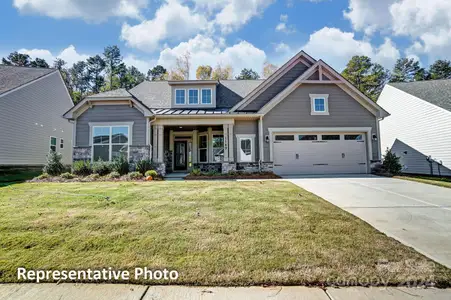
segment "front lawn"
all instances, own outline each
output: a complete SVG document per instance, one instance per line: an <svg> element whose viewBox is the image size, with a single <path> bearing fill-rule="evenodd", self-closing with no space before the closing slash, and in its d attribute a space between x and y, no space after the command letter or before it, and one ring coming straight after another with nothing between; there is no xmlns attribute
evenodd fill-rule
<svg viewBox="0 0 451 300"><path fill-rule="evenodd" d="M338 278L338 283L350 284L372 282L396 284L414 280L433 281L446 286L451 282L451 271L431 261L420 254L381 233L362 221L316 196L289 183L280 181L216 182L133 182L51 183L23 183L0 188L0 282L17 282L16 268L64 270L109 267L132 270L136 267L177 270L180 276L177 282L162 282L167 284L223 285L296 284L306 285L331 284Z"/></svg>
<svg viewBox="0 0 451 300"><path fill-rule="evenodd" d="M394 178L396 178L424 183L443 187L447 188L451 188L451 178L432 177L422 176L397 176Z"/></svg>

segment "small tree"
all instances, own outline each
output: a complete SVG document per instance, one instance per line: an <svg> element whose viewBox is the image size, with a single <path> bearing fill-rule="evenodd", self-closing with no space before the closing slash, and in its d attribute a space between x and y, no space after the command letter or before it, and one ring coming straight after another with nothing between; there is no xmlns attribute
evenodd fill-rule
<svg viewBox="0 0 451 300"><path fill-rule="evenodd" d="M385 154L383 162L383 166L385 170L394 175L397 175L401 173L402 167L401 163L400 162L400 157L396 156L391 150L387 148L386 154Z"/></svg>
<svg viewBox="0 0 451 300"><path fill-rule="evenodd" d="M61 154L56 152L57 151L50 151L48 155L47 156L47 162L44 167L43 169L43 173L46 173L52 176L57 176L64 172L64 166L61 161L62 157L62 155Z"/></svg>
<svg viewBox="0 0 451 300"><path fill-rule="evenodd" d="M253 70L251 69L244 68L241 72L239 76L236 77L237 80L256 80L260 78L259 74Z"/></svg>

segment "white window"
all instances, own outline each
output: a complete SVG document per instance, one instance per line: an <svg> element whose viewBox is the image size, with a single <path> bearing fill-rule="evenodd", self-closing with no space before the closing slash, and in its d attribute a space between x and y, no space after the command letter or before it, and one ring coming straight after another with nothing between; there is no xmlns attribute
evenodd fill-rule
<svg viewBox="0 0 451 300"><path fill-rule="evenodd" d="M325 94L310 94L311 102L311 115L329 115L329 110L328 99L329 95Z"/></svg>
<svg viewBox="0 0 451 300"><path fill-rule="evenodd" d="M212 145L213 149L213 161L216 162L223 162L224 160L224 135L220 134L222 135L213 135Z"/></svg>
<svg viewBox="0 0 451 300"><path fill-rule="evenodd" d="M255 139L255 135L237 135L238 160L240 162L254 162L255 160L255 145L254 141Z"/></svg>
<svg viewBox="0 0 451 300"><path fill-rule="evenodd" d="M185 99L186 95L186 91L181 89L177 89L179 90L175 90L175 104L180 104L182 105L186 103Z"/></svg>
<svg viewBox="0 0 451 300"><path fill-rule="evenodd" d="M200 163L204 163L208 162L208 137L205 133L204 135L199 135L198 152L199 150L199 161Z"/></svg>
<svg viewBox="0 0 451 300"><path fill-rule="evenodd" d="M63 149L64 147L64 141L61 137L60 142L60 149Z"/></svg>
<svg viewBox="0 0 451 300"><path fill-rule="evenodd" d="M195 89L190 89L188 92L189 104L198 104L199 102L199 90Z"/></svg>
<svg viewBox="0 0 451 300"><path fill-rule="evenodd" d="M57 148L57 138L55 137L50 137L50 145L49 150L55 152L56 152Z"/></svg>
<svg viewBox="0 0 451 300"><path fill-rule="evenodd" d="M202 104L212 104L212 90L210 89L202 89L201 94L202 92L202 101L201 99Z"/></svg>
<svg viewBox="0 0 451 300"><path fill-rule="evenodd" d="M95 161L101 159L104 161L111 161L120 156L123 155L128 159L130 139L130 125L116 125L114 126L92 126L92 160Z"/></svg>

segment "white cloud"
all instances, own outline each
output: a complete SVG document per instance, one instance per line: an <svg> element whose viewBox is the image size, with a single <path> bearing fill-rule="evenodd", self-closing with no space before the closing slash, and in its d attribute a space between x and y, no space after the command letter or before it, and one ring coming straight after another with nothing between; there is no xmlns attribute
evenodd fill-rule
<svg viewBox="0 0 451 300"><path fill-rule="evenodd" d="M291 47L290 49L289 45L286 44L282 42L275 45L275 52L280 53L286 53L291 52Z"/></svg>
<svg viewBox="0 0 451 300"><path fill-rule="evenodd" d="M223 65L231 65L236 75L244 68L251 68L257 72L261 72L266 56L265 52L257 48L246 41L242 41L232 46L223 49L219 48L217 41L209 37L200 34L195 37L172 48L163 49L157 62L170 70L175 64L177 57L184 54L189 51L191 55L191 63L190 78L194 80L196 68L200 65L209 65L214 67L219 63Z"/></svg>
<svg viewBox="0 0 451 300"><path fill-rule="evenodd" d="M90 56L86 54L82 54L78 53L73 45L71 45L66 48L62 50L59 54L52 54L49 50L43 49L22 49L16 50L20 53L28 54L32 59L40 58L45 59L48 64L52 66L54 61L58 58L63 59L67 63L66 67L71 67L75 63L79 61L85 60Z"/></svg>
<svg viewBox="0 0 451 300"><path fill-rule="evenodd" d="M356 39L354 33L350 32L344 32L337 28L330 28L326 27L310 35L309 42L302 48L307 52L317 57L321 58L339 71L341 71L352 56L357 55L364 55L370 57L373 61L382 64L384 67L392 69L393 64L400 55L399 51L390 39L387 38L383 44L377 48L373 47L369 41Z"/></svg>
<svg viewBox="0 0 451 300"><path fill-rule="evenodd" d="M201 14L193 13L188 6L184 6L176 0L167 0L156 12L154 19L145 21L137 25L133 26L126 23L122 26L121 37L130 46L144 51L151 52L158 48L160 42L164 40L173 38L182 39L187 37L197 32L206 30L208 27L207 19Z"/></svg>
<svg viewBox="0 0 451 300"><path fill-rule="evenodd" d="M157 61L153 59L143 59L139 58L134 55L130 54L131 55L127 55L123 58L123 62L128 66L134 66L140 71L146 75L147 75L148 70L153 68L157 63Z"/></svg>
<svg viewBox="0 0 451 300"><path fill-rule="evenodd" d="M216 16L214 23L220 26L222 33L229 33L237 29L246 24L249 20L255 16L259 15L264 9L274 2L274 0L228 0L227 3ZM220 2L224 4L225 0Z"/></svg>
<svg viewBox="0 0 451 300"><path fill-rule="evenodd" d="M81 18L93 22L103 21L109 17L122 17L141 18L140 11L148 6L148 0L94 0L90 1L84 0L14 0L13 5L22 13L37 14L44 15L55 18Z"/></svg>
<svg viewBox="0 0 451 300"><path fill-rule="evenodd" d="M283 13L280 17L280 21L283 22L287 22L288 20L288 15L284 14Z"/></svg>
<svg viewBox="0 0 451 300"><path fill-rule="evenodd" d="M348 11L343 12L345 17L350 20L352 24L354 29L358 31L363 31L367 34L371 34L380 29L385 27L390 24L390 14L387 8L396 1L394 0L374 0L370 1L366 0L349 0L349 6Z"/></svg>
<svg viewBox="0 0 451 300"><path fill-rule="evenodd" d="M280 23L277 25L275 30L281 32L288 33L286 34L293 33L296 31L293 25L287 25L288 19L288 15L282 15L284 14L280 15Z"/></svg>

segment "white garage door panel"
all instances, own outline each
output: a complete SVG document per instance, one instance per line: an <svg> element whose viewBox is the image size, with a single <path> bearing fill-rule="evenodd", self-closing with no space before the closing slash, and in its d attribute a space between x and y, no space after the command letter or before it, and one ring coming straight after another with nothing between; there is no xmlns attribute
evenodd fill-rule
<svg viewBox="0 0 451 300"><path fill-rule="evenodd" d="M340 140L324 141L320 140L323 133L318 133L319 141L297 141L299 133L295 133L295 141L274 141L274 169L275 173L283 175L308 174L312 174L367 173L366 145L366 141L344 140L344 133L340 133ZM362 134L363 138L366 135Z"/></svg>

